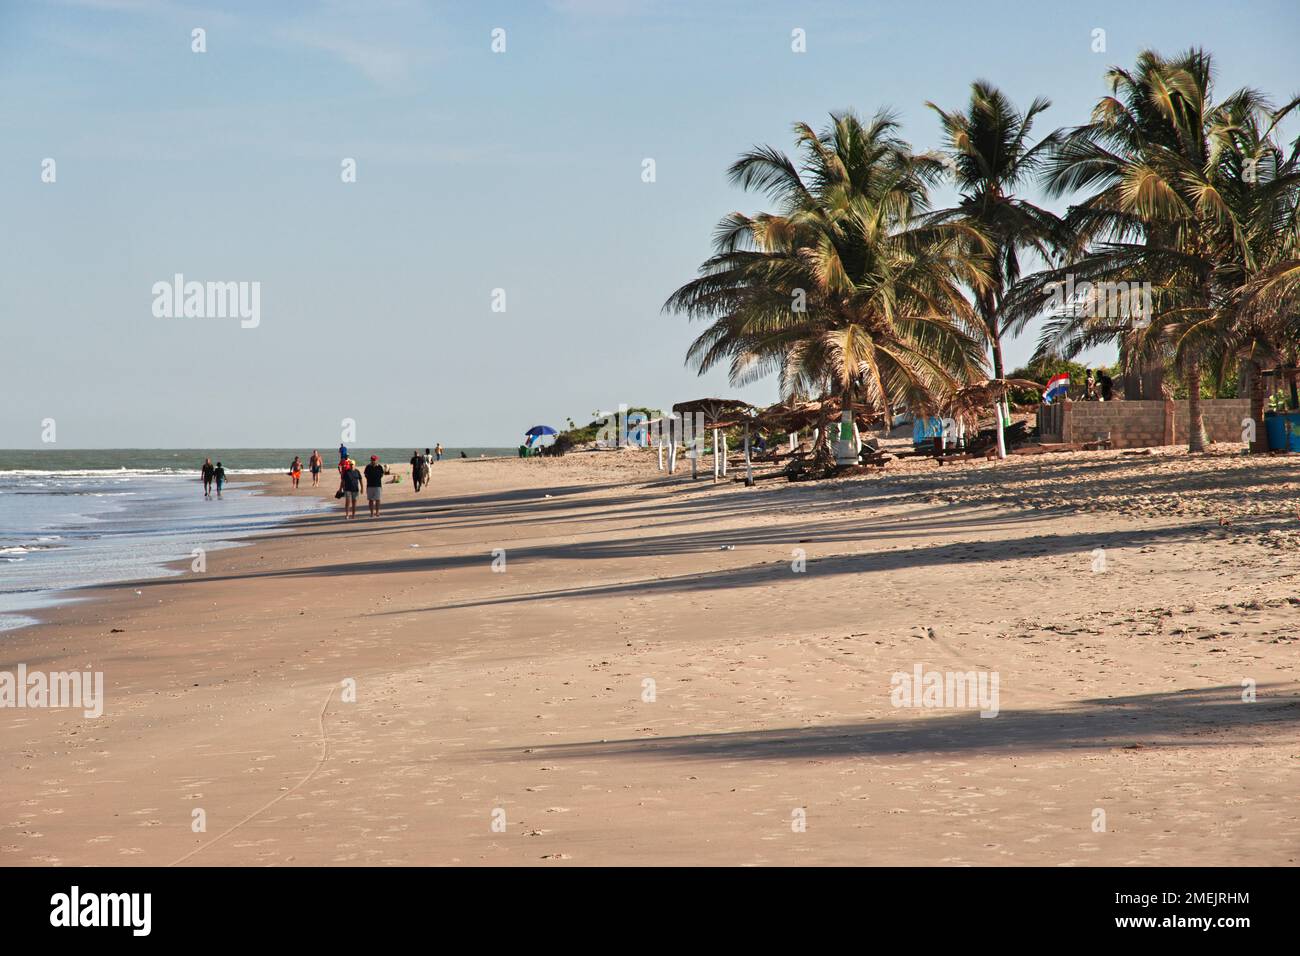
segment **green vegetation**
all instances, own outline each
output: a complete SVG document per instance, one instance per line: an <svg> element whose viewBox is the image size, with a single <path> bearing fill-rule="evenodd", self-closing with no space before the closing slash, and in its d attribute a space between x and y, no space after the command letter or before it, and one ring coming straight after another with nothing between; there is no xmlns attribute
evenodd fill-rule
<svg viewBox="0 0 1300 956"><path fill-rule="evenodd" d="M796 123L797 159L765 146L744 153L729 171L734 184L765 194L774 211L728 214L716 228L713 253L664 308L709 323L688 350L687 363L703 373L724 363L738 387L776 372L783 400L836 395L868 404L886 416L902 404L925 413L949 403L958 389L989 376L1045 379L1057 369L1084 376L1073 359L1091 346L1115 346L1120 362L1108 374L1166 368L1174 394L1188 395L1191 452L1205 447L1201 398L1238 392L1238 366L1250 369L1252 415L1261 420L1267 396L1262 370L1300 365L1300 138L1283 145L1277 125L1300 108L1300 97L1276 109L1260 92L1242 88L1216 99L1211 54L1195 48L1170 58L1145 50L1132 70L1114 67L1105 75L1112 91L1098 101L1087 122L1031 140L1032 125L1050 105L1039 97L1021 113L1001 91L978 80L963 111L936 111L945 146L942 156L914 153L887 110L865 123L851 113L836 115L822 133ZM1001 341L1042 318L1036 356L1027 368L1003 376ZM1017 192L1031 184L1070 204L1060 216L1026 202ZM929 190L943 179L956 186L961 198L952 209L932 211ZM1110 308L1116 288L1124 290L1122 308Z"/></svg>

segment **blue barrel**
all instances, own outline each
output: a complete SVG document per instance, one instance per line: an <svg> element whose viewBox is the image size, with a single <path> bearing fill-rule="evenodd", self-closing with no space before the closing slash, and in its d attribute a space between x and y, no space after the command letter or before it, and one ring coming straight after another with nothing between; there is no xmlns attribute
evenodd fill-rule
<svg viewBox="0 0 1300 956"><path fill-rule="evenodd" d="M1278 414L1270 413L1265 416L1266 431L1269 448L1273 450L1286 450L1300 453L1300 411Z"/></svg>

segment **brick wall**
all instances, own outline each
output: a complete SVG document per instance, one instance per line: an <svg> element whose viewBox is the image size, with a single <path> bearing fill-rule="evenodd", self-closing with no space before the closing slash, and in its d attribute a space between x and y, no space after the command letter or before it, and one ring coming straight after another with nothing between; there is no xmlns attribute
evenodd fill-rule
<svg viewBox="0 0 1300 956"><path fill-rule="evenodd" d="M1109 402L1073 402L1067 404L1061 440L1067 442L1086 442L1108 433L1115 448L1132 448L1187 443L1187 401L1120 401ZM1249 399L1216 399L1201 401L1207 436L1211 442L1241 442L1241 420L1249 414Z"/></svg>

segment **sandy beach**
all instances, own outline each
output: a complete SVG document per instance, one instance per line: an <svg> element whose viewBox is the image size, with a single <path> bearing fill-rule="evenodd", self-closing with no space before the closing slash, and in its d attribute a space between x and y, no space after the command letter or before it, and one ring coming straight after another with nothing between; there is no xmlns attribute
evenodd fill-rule
<svg viewBox="0 0 1300 956"><path fill-rule="evenodd" d="M577 454L555 460L442 461L418 497L408 481L386 486L383 517L343 522L340 509L304 518L239 548L208 554L206 572L106 588L0 640L0 670L103 671L107 698L102 718L56 709L0 712L0 862L9 865L496 864L1287 865L1300 854L1296 569L1289 556L1300 541L1295 464L1222 446L1213 454L1097 452L951 465L893 462L878 476L805 484L720 482L659 473L652 452ZM996 673L1000 697L995 717L968 707L895 707L891 676L923 671Z"/></svg>

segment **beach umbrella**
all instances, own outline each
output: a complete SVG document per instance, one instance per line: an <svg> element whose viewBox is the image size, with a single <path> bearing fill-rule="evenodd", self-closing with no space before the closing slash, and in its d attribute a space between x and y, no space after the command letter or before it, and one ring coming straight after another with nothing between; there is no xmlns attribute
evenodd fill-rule
<svg viewBox="0 0 1300 956"><path fill-rule="evenodd" d="M554 436L559 433L551 426L537 425L529 429L525 434L526 440L525 445L531 447L534 442L539 438L545 436Z"/></svg>

